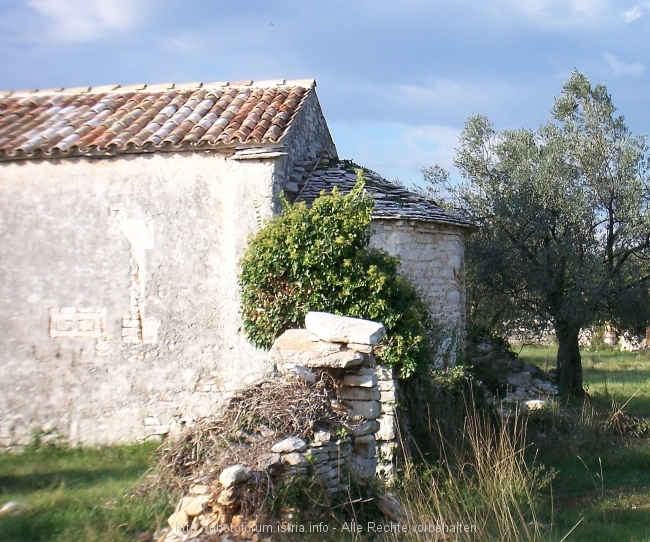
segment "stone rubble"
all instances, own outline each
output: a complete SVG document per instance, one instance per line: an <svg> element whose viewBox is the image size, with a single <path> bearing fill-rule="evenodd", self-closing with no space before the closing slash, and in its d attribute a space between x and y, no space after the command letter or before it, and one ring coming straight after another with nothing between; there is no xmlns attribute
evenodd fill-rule
<svg viewBox="0 0 650 542"><path fill-rule="evenodd" d="M474 351L482 355L470 357L473 373L477 379L484 383L492 393L503 398L504 403L521 404L530 410L541 408L540 404L545 404L558 395L558 390L555 384L555 370L546 372L536 365L527 365L509 350L491 344L487 339L470 347L470 352Z"/></svg>
<svg viewBox="0 0 650 542"><path fill-rule="evenodd" d="M277 453L282 453L301 452L305 451L307 447L307 443L302 439L298 437L288 437L272 446L271 451Z"/></svg>
<svg viewBox="0 0 650 542"><path fill-rule="evenodd" d="M179 542L193 540L217 540L222 541L233 540L233 528L242 534L235 539L263 540L256 532L256 520L241 515L243 501L255 488L259 481L268 476L272 477L276 483L282 480L290 481L297 476L312 476L314 481L322 486L326 494L332 495L346 489L348 478L346 467L353 454L350 437L336 438L326 431L316 432L313 441L308 443L299 437L290 437L277 442L272 447L273 452L261 458L257 471L239 464L223 469L216 481L209 485L197 484L190 486L188 494L181 499L174 512L168 519L169 528L157 539L161 542Z"/></svg>
<svg viewBox="0 0 650 542"><path fill-rule="evenodd" d="M219 482L224 488L228 488L234 485L240 484L248 480L252 475L252 470L246 466L236 465L227 468L222 471L219 477Z"/></svg>
<svg viewBox="0 0 650 542"><path fill-rule="evenodd" d="M185 540L232 540L228 534L215 538L202 538L201 533L213 532L223 525L253 526L255 522L240 515L243 499L250 487L269 477L275 481L292 479L297 476L311 476L329 495L347 490L349 478L364 479L378 476L390 483L395 473L395 462L399 452L399 446L395 407L399 397L399 386L391 368L377 363L372 350L385 333L383 325L370 321L321 313L307 313L308 330L287 330L275 342L270 352L270 359L275 365L279 377L313 382L326 373L332 381L340 403L348 411L344 431L335 435L329 429L315 427L310 442L298 436L289 436L272 444L270 453L260 456L255 470L238 464L222 470L217 481L210 485L196 484L190 487L189 495L183 498L168 521L170 528L159 540L166 542L179 542Z"/></svg>

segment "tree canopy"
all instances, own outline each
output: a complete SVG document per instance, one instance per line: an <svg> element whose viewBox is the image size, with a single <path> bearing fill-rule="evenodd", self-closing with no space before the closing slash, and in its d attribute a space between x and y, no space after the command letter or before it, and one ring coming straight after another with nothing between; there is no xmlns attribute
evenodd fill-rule
<svg viewBox="0 0 650 542"><path fill-rule="evenodd" d="M469 241L467 249L468 275L474 317L486 323L516 324L522 321L553 324L559 344L557 363L560 391L573 395L584 395L578 338L581 328L608 320L621 327L646 324L650 316L650 207L648 149L645 136L631 134L623 117L618 115L604 84L593 86L583 74L574 71L553 104L548 122L537 130L524 129L497 131L484 116L476 115L467 119L454 162L466 181L454 185L437 165L424 171L435 197L443 190L452 195L451 204L476 222L481 228Z"/></svg>

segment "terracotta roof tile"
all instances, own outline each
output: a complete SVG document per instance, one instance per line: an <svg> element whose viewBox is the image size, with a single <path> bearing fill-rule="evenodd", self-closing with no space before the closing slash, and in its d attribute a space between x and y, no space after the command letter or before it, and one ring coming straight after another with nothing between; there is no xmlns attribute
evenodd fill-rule
<svg viewBox="0 0 650 542"><path fill-rule="evenodd" d="M52 156L104 155L125 152L151 152L164 146L166 150L187 150L205 148L238 147L280 142L305 97L315 83L311 80L301 80L298 85L291 81L276 80L257 83L250 81L204 85L200 83L127 86L111 85L92 88L56 89L42 91L0 92L0 160L25 159Z"/></svg>

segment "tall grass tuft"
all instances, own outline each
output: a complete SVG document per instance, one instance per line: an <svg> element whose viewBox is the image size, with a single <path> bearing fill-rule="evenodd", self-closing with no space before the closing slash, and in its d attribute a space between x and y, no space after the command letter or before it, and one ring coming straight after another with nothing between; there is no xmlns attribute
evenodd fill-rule
<svg viewBox="0 0 650 542"><path fill-rule="evenodd" d="M430 442L437 442L436 452L424 451L428 457L437 456L435 461L417 462L415 457L404 466L398 488L400 498L410 514L408 530L399 540L414 541L451 540L466 541L506 541L511 542L544 540L547 529L538 516L537 492L551 480L541 468L527 466L524 456L526 445L525 424L518 419L504 421L477 407L472 394L465 394L460 398L455 396L456 407L453 418L459 422L454 433L442 419L429 415ZM452 411L451 404L438 405L434 409ZM446 398L438 396L444 402Z"/></svg>

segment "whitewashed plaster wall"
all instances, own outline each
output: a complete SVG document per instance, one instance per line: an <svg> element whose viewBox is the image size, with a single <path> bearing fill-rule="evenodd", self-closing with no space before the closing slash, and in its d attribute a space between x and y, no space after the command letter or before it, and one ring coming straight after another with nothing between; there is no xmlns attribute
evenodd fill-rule
<svg viewBox="0 0 650 542"><path fill-rule="evenodd" d="M266 369L266 353L254 349L240 333L239 300L237 286L238 261L245 247L248 235L257 229L259 220L272 216L273 160L233 161L218 153L155 153L99 159L74 159L4 162L0 167L0 446L25 445L33 431L52 430L67 436L72 443L128 442L142 436L177 432L184 423L217 410L225 392L260 376Z"/></svg>
<svg viewBox="0 0 650 542"><path fill-rule="evenodd" d="M455 330L459 340L463 341L466 325L466 298L464 256L465 240L466 236L465 229L454 226L421 221L395 220L373 220L372 226L371 246L383 249L392 254L400 256L401 262L400 271L411 280L429 306L433 316L450 331Z"/></svg>

